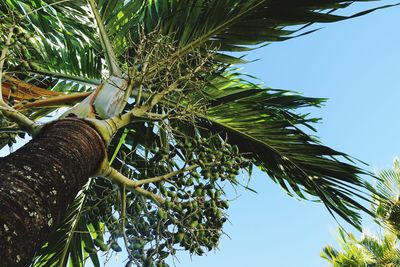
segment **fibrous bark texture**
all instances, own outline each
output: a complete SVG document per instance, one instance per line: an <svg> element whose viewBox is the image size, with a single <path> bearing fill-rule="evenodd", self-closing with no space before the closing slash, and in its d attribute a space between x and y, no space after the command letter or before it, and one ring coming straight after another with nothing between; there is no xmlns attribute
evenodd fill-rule
<svg viewBox="0 0 400 267"><path fill-rule="evenodd" d="M73 118L66 119L57 121L45 126L40 134L20 149L6 157L0 159L0 265L5 267L12 266L28 266L32 260L35 252L43 244L50 233L61 219L67 208L82 187L99 168L104 156L104 145L100 136L94 128L85 121Z"/></svg>

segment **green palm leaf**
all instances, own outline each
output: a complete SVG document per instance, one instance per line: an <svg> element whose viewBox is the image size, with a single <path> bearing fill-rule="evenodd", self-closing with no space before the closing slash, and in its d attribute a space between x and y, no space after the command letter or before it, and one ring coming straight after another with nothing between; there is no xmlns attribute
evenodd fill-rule
<svg viewBox="0 0 400 267"><path fill-rule="evenodd" d="M87 12L80 3L73 1L43 1L35 0L25 1L11 0L0 3L0 9L5 15L10 12L19 17L22 33L26 38L21 47L17 48L22 50L16 52L25 61L29 64L28 69L22 68L17 61L12 70L18 74L22 72L29 73L33 75L39 75L38 79L51 78L52 84L59 82L58 79L65 80L75 83L95 84L101 77L101 73L103 66L99 52L100 46L97 40L94 25L87 16Z"/></svg>
<svg viewBox="0 0 400 267"><path fill-rule="evenodd" d="M209 49L224 51L246 51L266 42L281 41L293 38L295 33L303 29L303 25L308 25L319 22L323 23L334 22L351 18L365 14L374 10L365 11L351 16L342 16L331 14L333 10L345 8L354 2L367 2L366 0L356 1L299 1L219 0L205 0L185 1L177 0L167 1L161 0L147 1L99 1L99 6L102 12L105 24L121 54L129 43L128 39L138 40L142 29L147 33L158 29L165 35L174 35L179 48L172 57L182 55L199 46ZM293 30L284 29L288 26L299 26ZM219 61L230 64L225 58L221 57Z"/></svg>
<svg viewBox="0 0 400 267"><path fill-rule="evenodd" d="M388 225L397 235L400 235L400 174L399 159L395 157L394 164L394 169L387 169L379 171L377 175L381 178L378 182L376 187L378 192L385 197L388 201L378 201L375 210L380 223L384 225Z"/></svg>
<svg viewBox="0 0 400 267"><path fill-rule="evenodd" d="M371 187L358 176L366 173L350 163L342 160L352 160L346 154L321 145L317 138L306 133L303 129L309 129L314 130L311 124L319 120L297 112L303 107L319 107L324 100L316 98L307 98L293 92L282 90L265 89L244 80L234 73L229 73L212 81L211 85L204 90L210 97L210 104L205 114L198 114L198 118L202 120L201 126L227 136L230 143L236 145L240 148L241 153L252 159L276 182L290 194L294 193L301 198L307 198L306 194L317 197L326 205L329 210L335 212L354 225L359 225L359 217L353 209L360 209L370 214L369 210L358 203L356 199L361 198L370 202L361 192L362 187Z"/></svg>
<svg viewBox="0 0 400 267"><path fill-rule="evenodd" d="M48 241L38 252L35 258L33 266L36 267L53 267L57 266L64 267L70 262L73 266L83 266L85 261L84 255L88 255L86 251L91 251L90 258L95 266L100 266L99 260L94 246L93 239L87 224L83 215L87 198L87 195L83 192L90 187L92 180L90 180L84 188L78 195L71 206L68 209L63 221L58 226L56 232L52 235Z"/></svg>

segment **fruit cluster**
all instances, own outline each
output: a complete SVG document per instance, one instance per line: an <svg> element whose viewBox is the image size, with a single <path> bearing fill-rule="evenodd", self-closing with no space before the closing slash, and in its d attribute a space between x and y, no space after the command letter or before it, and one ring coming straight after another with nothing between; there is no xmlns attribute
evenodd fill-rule
<svg viewBox="0 0 400 267"><path fill-rule="evenodd" d="M237 185L236 177L241 169L246 167L250 164L239 152L238 148L229 144L218 135L214 135L206 137L187 137L177 140L175 145L166 148L153 144L147 151L124 152L120 151L118 160L123 163L125 174L140 180L159 175L164 175L177 170L183 170L171 178L152 183L144 184L141 188L152 194L156 198L149 198L134 192L127 192L125 197L126 201L126 215L122 224L121 201L115 201L121 198L121 192L110 183L100 177L89 194L91 195L88 206L92 207L87 211L88 221L100 220L110 232L110 239L103 245L100 241L96 241L96 245L100 249L112 248L116 252L122 250L117 241L123 239L132 260L144 266L168 266L165 260L168 256L175 255L177 250L185 250L200 255L217 247L219 239L223 233L223 225L227 220L226 211L230 205L226 196L225 187L230 184ZM189 171L187 166L193 166Z"/></svg>

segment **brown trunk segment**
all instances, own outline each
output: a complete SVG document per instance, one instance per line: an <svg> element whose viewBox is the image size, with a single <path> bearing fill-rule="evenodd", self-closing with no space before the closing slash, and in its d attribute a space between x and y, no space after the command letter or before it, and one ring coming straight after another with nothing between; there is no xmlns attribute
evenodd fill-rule
<svg viewBox="0 0 400 267"><path fill-rule="evenodd" d="M49 234L60 221L68 206L91 175L96 174L104 157L105 146L100 136L93 127L83 120L72 118L57 121L45 126L40 134L20 149L6 157L0 159L0 265L4 267L28 266L31 262L35 252L45 241Z"/></svg>

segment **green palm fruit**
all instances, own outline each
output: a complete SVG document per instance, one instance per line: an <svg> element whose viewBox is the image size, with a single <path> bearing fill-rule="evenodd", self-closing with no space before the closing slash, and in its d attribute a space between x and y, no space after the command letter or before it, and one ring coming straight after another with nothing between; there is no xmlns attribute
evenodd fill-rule
<svg viewBox="0 0 400 267"><path fill-rule="evenodd" d="M172 205L172 203L168 200L167 199L164 203L166 209L170 209Z"/></svg>
<svg viewBox="0 0 400 267"><path fill-rule="evenodd" d="M220 220L223 216L223 213L219 210L218 210L215 215L216 215L216 219Z"/></svg>
<svg viewBox="0 0 400 267"><path fill-rule="evenodd" d="M167 214L164 210L160 209L158 209L157 214L158 219L163 220L161 219L165 219L167 218Z"/></svg>
<svg viewBox="0 0 400 267"><path fill-rule="evenodd" d="M194 179L191 178L187 179L187 180L185 184L187 185L185 186L189 186L193 185L193 180Z"/></svg>
<svg viewBox="0 0 400 267"><path fill-rule="evenodd" d="M198 226L199 222L196 220L195 220L191 222L190 227L192 228L196 228Z"/></svg>
<svg viewBox="0 0 400 267"><path fill-rule="evenodd" d="M215 243L214 244L218 243L219 239L219 237L217 236L212 236L211 238L211 242Z"/></svg>
<svg viewBox="0 0 400 267"><path fill-rule="evenodd" d="M176 193L171 191L168 191L168 196L172 198L172 199L176 198Z"/></svg>
<svg viewBox="0 0 400 267"><path fill-rule="evenodd" d="M200 188L196 188L193 195L196 197L197 197L202 195L202 189Z"/></svg>
<svg viewBox="0 0 400 267"><path fill-rule="evenodd" d="M225 201L219 202L221 203L221 207L224 207L222 208L228 209L229 208L229 204L227 200L223 200Z"/></svg>
<svg viewBox="0 0 400 267"><path fill-rule="evenodd" d="M226 165L227 163L227 166L231 167L235 165L235 162L232 160L228 160L230 161L227 161Z"/></svg>
<svg viewBox="0 0 400 267"><path fill-rule="evenodd" d="M143 248L143 244L139 243L133 243L132 245L132 249L139 249Z"/></svg>
<svg viewBox="0 0 400 267"><path fill-rule="evenodd" d="M202 178L201 177L201 175L197 172L195 171L190 174L195 178L198 179Z"/></svg>
<svg viewBox="0 0 400 267"><path fill-rule="evenodd" d="M185 236L185 234L183 233L179 233L175 235L174 238L174 243L178 243L182 242Z"/></svg>
<svg viewBox="0 0 400 267"><path fill-rule="evenodd" d="M204 252L202 248L201 247L197 247L195 250L196 254L200 256L204 254Z"/></svg>
<svg viewBox="0 0 400 267"><path fill-rule="evenodd" d="M182 206L179 204L177 204L173 206L172 209L177 212L180 213L182 212Z"/></svg>
<svg viewBox="0 0 400 267"><path fill-rule="evenodd" d="M94 244L98 247L99 247L101 251L106 252L104 251L108 251L108 245L105 244L102 239L98 238L97 238L93 240Z"/></svg>
<svg viewBox="0 0 400 267"><path fill-rule="evenodd" d="M166 196L167 195L167 191L165 187L161 185L160 187L160 191L162 195Z"/></svg>

